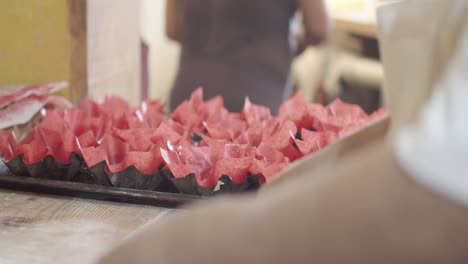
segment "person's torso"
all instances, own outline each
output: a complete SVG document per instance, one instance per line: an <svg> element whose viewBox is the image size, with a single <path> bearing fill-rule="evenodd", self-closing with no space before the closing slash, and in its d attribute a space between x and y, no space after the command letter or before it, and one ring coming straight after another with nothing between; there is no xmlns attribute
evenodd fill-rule
<svg viewBox="0 0 468 264"><path fill-rule="evenodd" d="M249 61L274 66L280 71L284 71L284 67L288 68L291 57L291 50L289 46L289 22L295 11L295 1L289 0L186 0L183 5L182 34L182 56L192 60L201 59L213 59L222 60L228 63L232 63Z"/></svg>
<svg viewBox="0 0 468 264"><path fill-rule="evenodd" d="M176 83L175 90L187 96L182 90L197 88L185 86L200 85L204 86L207 95L221 94L225 96L238 97L250 96L255 98L257 94L269 91L275 102L281 101L283 89L288 76L293 53L289 43L289 24L296 10L295 0L183 0L180 2L182 30L181 35L182 51L180 63L180 68ZM231 91L237 90L237 94Z"/></svg>

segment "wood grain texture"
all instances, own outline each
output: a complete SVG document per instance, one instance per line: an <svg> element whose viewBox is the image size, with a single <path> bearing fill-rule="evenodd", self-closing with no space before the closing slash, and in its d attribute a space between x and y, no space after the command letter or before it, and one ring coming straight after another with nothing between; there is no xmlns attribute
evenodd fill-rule
<svg viewBox="0 0 468 264"><path fill-rule="evenodd" d="M87 66L87 1L68 0L69 24L69 31L71 38L71 55L70 68L71 74L70 79L71 93L70 98L73 103L77 104L87 95L88 91Z"/></svg>
<svg viewBox="0 0 468 264"><path fill-rule="evenodd" d="M165 215L170 210L155 207L132 205L79 199L37 195L33 194L14 192L0 189L0 263L5 264L16 263L78 263L82 264L94 263L96 259L133 231L151 221L156 221Z"/></svg>

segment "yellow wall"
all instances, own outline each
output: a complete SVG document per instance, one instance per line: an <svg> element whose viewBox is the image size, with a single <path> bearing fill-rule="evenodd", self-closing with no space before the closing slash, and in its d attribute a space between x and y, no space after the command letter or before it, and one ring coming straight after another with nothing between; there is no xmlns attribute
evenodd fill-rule
<svg viewBox="0 0 468 264"><path fill-rule="evenodd" d="M0 85L24 83L37 83L53 81L69 81L70 77L71 39L69 32L68 5L66 0L0 0ZM64 91L64 95L69 97L69 91Z"/></svg>

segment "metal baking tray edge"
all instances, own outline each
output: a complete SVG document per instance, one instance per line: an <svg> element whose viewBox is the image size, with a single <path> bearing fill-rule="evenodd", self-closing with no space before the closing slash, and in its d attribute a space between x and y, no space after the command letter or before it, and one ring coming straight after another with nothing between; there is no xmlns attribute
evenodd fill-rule
<svg viewBox="0 0 468 264"><path fill-rule="evenodd" d="M42 179L18 176L14 175L0 174L0 188L21 191L44 194L64 196L98 200L154 206L171 208L175 208L188 203L203 199L209 199L209 198L198 196L173 193L140 190L123 188L107 187L91 184Z"/></svg>

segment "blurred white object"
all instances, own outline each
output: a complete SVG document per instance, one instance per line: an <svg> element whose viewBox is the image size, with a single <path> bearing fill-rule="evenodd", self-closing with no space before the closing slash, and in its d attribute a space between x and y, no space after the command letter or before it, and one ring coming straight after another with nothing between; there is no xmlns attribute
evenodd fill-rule
<svg viewBox="0 0 468 264"><path fill-rule="evenodd" d="M468 24L464 21L468 8L468 3L464 0L455 0L444 2L433 0L429 1L407 1L408 5L391 7L396 13L381 12L384 16L381 33L384 38L391 35L399 37L401 53L406 47L410 52L413 48L420 61L414 63L427 63L418 66L408 62L414 58L409 57L398 64L408 64L419 68L415 69L406 68L408 77L412 77L410 90L397 89L391 99L397 99L396 92L399 92L398 98L403 98L405 103L399 102L400 110L393 108L396 114L402 109L409 110L404 115L410 115L409 119L402 120L396 115L398 126L394 143L396 156L402 166L414 179L433 190L453 200L468 206L468 164L465 160L468 156L468 120L466 116L468 109L468 77L466 73L468 68ZM393 61L394 67L386 67L391 71L389 77L395 81L389 83L408 82L404 73L395 71L398 61ZM401 25L401 13L411 22L411 29L404 34L394 34L398 30L394 25ZM421 110L411 105L424 100L426 94L431 95L429 100ZM416 52L425 43L426 53ZM428 16L427 7L432 8L433 16ZM425 32L426 35L408 34L412 32ZM431 21L436 24L428 24L427 21ZM391 61L386 61L388 66ZM419 27L417 21L421 21ZM416 10L421 12L410 12Z"/></svg>
<svg viewBox="0 0 468 264"><path fill-rule="evenodd" d="M149 92L150 98L159 98L166 102L176 74L178 67L180 52L180 45L176 42L169 40L166 35L165 28L165 15L166 1L158 0L141 0L141 33L142 37L149 46L150 53L149 70L150 75L149 78Z"/></svg>

